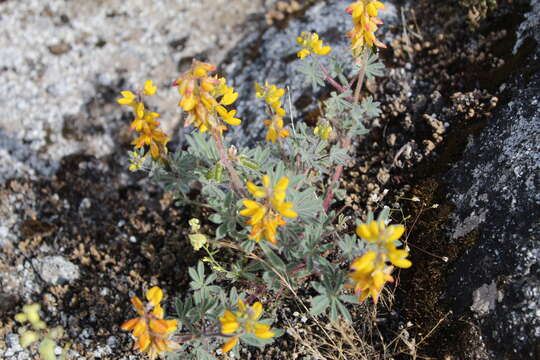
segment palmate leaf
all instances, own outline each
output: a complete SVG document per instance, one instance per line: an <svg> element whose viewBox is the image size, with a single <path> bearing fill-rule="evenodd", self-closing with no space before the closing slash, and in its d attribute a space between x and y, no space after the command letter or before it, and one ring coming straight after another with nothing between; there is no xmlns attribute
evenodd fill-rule
<svg viewBox="0 0 540 360"><path fill-rule="evenodd" d="M366 64L365 75L367 79L367 80L371 80L376 77L381 77L385 74L384 73L383 71L385 67L384 65L379 59L378 55L375 53L371 53L368 58Z"/></svg>
<svg viewBox="0 0 540 360"><path fill-rule="evenodd" d="M198 132L193 132L192 134L186 135L186 140L189 145L188 151L195 156L200 159L205 161L210 164L214 164L215 162L219 160L219 155L216 149L215 142L211 137L206 134L202 134Z"/></svg>
<svg viewBox="0 0 540 360"><path fill-rule="evenodd" d="M314 91L318 90L319 87L323 87L325 84L324 80L324 76L318 68L316 64L311 59L307 58L301 61L297 69L300 72L304 74L306 78L306 82L310 83Z"/></svg>
<svg viewBox="0 0 540 360"><path fill-rule="evenodd" d="M380 102L374 101L372 96L368 96L362 100L361 106L364 112L368 118L371 118L379 116L382 112L380 109Z"/></svg>
<svg viewBox="0 0 540 360"><path fill-rule="evenodd" d="M320 295L315 297L311 299L311 305L310 314L314 316L318 315L326 311L326 310L330 304L329 298L324 295Z"/></svg>

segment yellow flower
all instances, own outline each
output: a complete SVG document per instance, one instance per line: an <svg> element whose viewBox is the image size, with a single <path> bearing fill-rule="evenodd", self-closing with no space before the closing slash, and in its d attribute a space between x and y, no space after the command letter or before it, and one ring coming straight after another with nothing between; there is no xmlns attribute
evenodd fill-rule
<svg viewBox="0 0 540 360"><path fill-rule="evenodd" d="M121 94L123 97L117 100L118 103L132 107L135 117L131 125L131 129L136 131L140 134L132 143L136 148L140 148L146 145L150 146L150 154L155 159L161 159L167 152L166 144L170 140L165 133L158 129L160 123L156 120L161 114L147 110L140 98L130 91L122 91ZM152 80L145 81L143 93L149 96L154 95L158 87L153 85ZM129 170L137 170L137 166L132 163Z"/></svg>
<svg viewBox="0 0 540 360"><path fill-rule="evenodd" d="M117 101L119 104L132 106L133 105L137 102L135 101L136 97L137 96L130 91L121 91L122 98L117 99Z"/></svg>
<svg viewBox="0 0 540 360"><path fill-rule="evenodd" d="M281 116L285 116L285 109L281 108L282 104L281 98L285 93L285 89L279 88L275 85L270 85L266 81L264 87L257 83L255 83L256 97L260 98L264 98L266 103L268 104L275 113Z"/></svg>
<svg viewBox="0 0 540 360"><path fill-rule="evenodd" d="M130 299L139 317L129 320L120 326L121 330L132 331L132 335L138 339L134 348L148 355L150 359L154 359L162 353L177 349L178 345L169 339L170 335L177 329L178 324L177 320L164 320L164 311L160 304L163 297L163 292L159 287L155 286L146 292L146 297L149 303L145 306L137 296Z"/></svg>
<svg viewBox="0 0 540 360"><path fill-rule="evenodd" d="M283 128L284 124L283 117L276 114L272 118L271 120L264 120L263 122L268 128L268 132L266 136L265 140L274 143L279 138L285 138L289 136L289 131Z"/></svg>
<svg viewBox="0 0 540 360"><path fill-rule="evenodd" d="M232 126L237 126L241 124L241 119L235 118L236 110L232 110L228 111L225 107L234 103L238 97L238 93L231 87L227 86L225 78L212 77L207 74L216 70L215 66L194 60L191 70L181 75L174 84L178 87L179 93L182 97L179 104L188 114L185 122L185 126L192 124L202 133L210 130L220 132L227 130L227 127L221 123L220 119L224 122Z"/></svg>
<svg viewBox="0 0 540 360"><path fill-rule="evenodd" d="M296 40L297 44L303 47L303 50L298 51L297 55L300 59L304 59L308 54L313 53L319 55L328 55L331 51L331 46L323 46L323 41L319 39L318 33L302 32L300 36Z"/></svg>
<svg viewBox="0 0 540 360"><path fill-rule="evenodd" d="M411 261L405 258L410 254L407 249L397 249L396 241L402 236L406 228L402 225L396 225L386 226L385 222L373 220L369 222L360 224L356 229L356 234L364 240L375 245L376 249L368 252L361 257L356 259L350 267L354 270L349 276L353 282L348 286L354 289L355 293L359 295L359 300L362 301L371 295L375 303L376 303L384 285L388 281L393 281L391 274L394 266L401 268L408 268L412 265ZM390 262L393 266L386 263Z"/></svg>
<svg viewBox="0 0 540 360"><path fill-rule="evenodd" d="M319 136L321 139L328 140L330 137L332 133L332 127L327 123L322 123L324 124L317 125L314 130L314 134Z"/></svg>
<svg viewBox="0 0 540 360"><path fill-rule="evenodd" d="M383 220L379 221L374 220L368 223L363 223L359 225L356 229L356 234L364 240L372 243L377 242L384 242L382 243L397 241L403 234L406 228L402 225L395 225L387 226Z"/></svg>
<svg viewBox="0 0 540 360"><path fill-rule="evenodd" d="M219 318L221 325L221 333L228 336L235 335L225 343L221 349L223 353L230 351L238 342L240 336L244 333L250 333L261 339L269 339L276 335L270 330L272 326L258 322L262 314L263 310L262 304L260 302L256 302L251 306L246 306L243 301L239 300L238 303L238 307L239 311L233 312L225 309L223 316Z"/></svg>
<svg viewBox="0 0 540 360"><path fill-rule="evenodd" d="M351 50L353 51L353 55L356 56L363 52L364 48L370 48L374 46L383 48L387 47L376 38L375 33L378 29L378 25L382 24L381 20L377 18L379 9L384 9L384 6L382 2L375 0L359 0L349 6L346 10L352 17L354 28L347 34L351 39Z"/></svg>
<svg viewBox="0 0 540 360"><path fill-rule="evenodd" d="M144 94L148 96L151 96L155 94L157 90L157 86L153 85L153 84L152 80L147 80L144 85Z"/></svg>
<svg viewBox="0 0 540 360"><path fill-rule="evenodd" d="M259 98L264 98L266 102L272 110L268 112L272 115L272 118L263 122L267 126L268 130L266 137L266 141L269 141L273 143L280 138L285 138L289 136L289 131L283 128L284 124L283 117L286 113L282 107L282 103L281 99L285 93L285 89L279 88L275 85L270 85L266 81L264 86L257 83L255 83L256 96Z"/></svg>
<svg viewBox="0 0 540 360"><path fill-rule="evenodd" d="M384 259L384 255L379 255L374 251L370 251L361 257L355 260L351 265L352 272L348 276L353 282L347 286L352 288L359 297L359 301L362 301L371 296L374 302L377 303L379 295L387 281L393 282L393 278L390 274L392 270L392 267L386 267Z"/></svg>
<svg viewBox="0 0 540 360"><path fill-rule="evenodd" d="M264 175L262 179L262 188L250 182L246 183L248 190L254 198L258 199L262 202L246 199L242 200L245 208L240 211L240 215L250 217L247 223L252 227L249 237L257 242L263 238L269 241L273 244L277 243L276 234L277 236L277 228L286 224L282 217L295 218L299 215L291 208L295 205L291 202L285 202L286 192L289 180L285 177L280 179L273 188L270 185L270 176Z"/></svg>

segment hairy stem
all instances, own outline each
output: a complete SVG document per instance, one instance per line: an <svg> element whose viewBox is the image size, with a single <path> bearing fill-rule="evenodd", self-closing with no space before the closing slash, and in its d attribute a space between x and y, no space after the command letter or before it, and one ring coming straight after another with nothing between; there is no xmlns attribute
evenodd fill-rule
<svg viewBox="0 0 540 360"><path fill-rule="evenodd" d="M345 92L346 91L350 89L348 88L347 88L338 83L335 79L331 77L329 70L321 63L317 62L318 65L321 71L325 77L325 80L337 90L341 93ZM349 101L353 101L353 96L349 96L345 98Z"/></svg>
<svg viewBox="0 0 540 360"><path fill-rule="evenodd" d="M232 184L233 189L238 196L243 197L247 196L243 188L243 184L238 175L235 169L231 163L229 158L224 147L222 137L217 131L213 131L212 134L215 141L217 150L220 155L221 163L226 168L229 173Z"/></svg>

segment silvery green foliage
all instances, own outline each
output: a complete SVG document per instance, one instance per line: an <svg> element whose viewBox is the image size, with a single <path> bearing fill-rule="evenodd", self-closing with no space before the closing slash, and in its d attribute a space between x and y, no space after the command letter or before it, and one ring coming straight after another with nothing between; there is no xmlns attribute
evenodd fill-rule
<svg viewBox="0 0 540 360"><path fill-rule="evenodd" d="M385 74L383 73L385 67L384 65L379 59L378 55L375 53L370 53L368 56L366 63L365 75L368 81L372 80L376 77L381 77ZM359 68L359 65L356 66Z"/></svg>
<svg viewBox="0 0 540 360"><path fill-rule="evenodd" d="M324 76L319 69L319 65L313 56L309 56L299 63L298 68L297 66L297 71L305 75L305 82L310 84L314 92L320 87L324 87L325 85Z"/></svg>

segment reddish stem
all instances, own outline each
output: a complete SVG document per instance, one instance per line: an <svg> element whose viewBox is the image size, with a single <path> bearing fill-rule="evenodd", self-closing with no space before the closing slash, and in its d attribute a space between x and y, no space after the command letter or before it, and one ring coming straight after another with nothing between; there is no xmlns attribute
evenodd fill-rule
<svg viewBox="0 0 540 360"><path fill-rule="evenodd" d="M334 196L334 192L332 188L339 180L342 175L344 167L341 164L337 166L335 171L330 181L327 194L323 202L323 208L325 212L327 212ZM365 75L367 56L368 54L366 50L365 56L364 54L362 61L362 66L358 75L357 85L355 89L354 98L352 98L352 103L358 103L360 99L360 91L362 86ZM351 137L346 136L341 142L341 147L344 149L349 150L351 145Z"/></svg>
<svg viewBox="0 0 540 360"><path fill-rule="evenodd" d="M349 88L347 88L338 83L336 80L331 77L329 72L328 70L323 64L319 63L319 67L321 71L324 75L325 76L325 80L340 92L342 93L349 90ZM349 96L345 98L349 101L353 101L355 99L351 96Z"/></svg>

